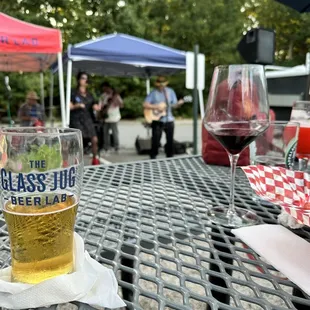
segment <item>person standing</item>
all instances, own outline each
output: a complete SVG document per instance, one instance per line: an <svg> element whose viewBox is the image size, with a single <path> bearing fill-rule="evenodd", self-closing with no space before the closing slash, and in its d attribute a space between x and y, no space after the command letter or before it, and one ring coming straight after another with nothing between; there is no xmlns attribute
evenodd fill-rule
<svg viewBox="0 0 310 310"><path fill-rule="evenodd" d="M23 127L36 126L44 126L44 110L42 106L38 103L39 98L40 99L35 91L29 91L27 94L26 98L26 102L21 106L18 112L18 117L20 121L20 125Z"/></svg>
<svg viewBox="0 0 310 310"><path fill-rule="evenodd" d="M115 90L107 81L102 84L102 90L103 92L99 100L99 105L101 110L99 114L99 117L103 123L103 147L106 153L108 153L111 147L110 135L110 131L112 131L113 143L114 148L117 153L119 150L119 137L118 124L121 118L120 110L123 106L123 101L121 97Z"/></svg>
<svg viewBox="0 0 310 310"><path fill-rule="evenodd" d="M162 111L162 105L164 102L165 110L165 116L163 116L157 121L153 121L151 125L152 129L152 142L151 153L150 155L151 159L156 159L160 145L161 136L163 131L165 132L167 144L166 149L166 157L173 157L174 153L173 141L174 131L174 117L172 111L172 109L180 106L184 103L183 99L177 100L176 94L172 88L167 87L168 81L164 76L160 76L156 78L155 86L156 88L146 97L143 104L143 108L146 109L157 110Z"/></svg>
<svg viewBox="0 0 310 310"><path fill-rule="evenodd" d="M83 140L90 140L92 145L92 156L93 154L92 164L96 165L100 164L98 153L98 140L94 124L92 113L100 108L95 102L94 98L91 93L87 90L88 82L88 77L87 73L83 72L79 72L77 76L77 85L76 89L72 90L70 106L70 127L72 128L81 129Z"/></svg>

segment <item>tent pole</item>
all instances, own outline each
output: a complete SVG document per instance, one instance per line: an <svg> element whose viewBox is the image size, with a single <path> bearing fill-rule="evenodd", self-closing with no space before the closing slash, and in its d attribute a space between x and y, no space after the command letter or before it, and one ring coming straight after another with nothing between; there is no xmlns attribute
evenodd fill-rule
<svg viewBox="0 0 310 310"><path fill-rule="evenodd" d="M6 90L7 100L8 98L7 105L7 114L9 122L9 126L12 127L14 123L11 116L11 103L12 95L11 88L9 84L9 77L8 75L4 77L5 86Z"/></svg>
<svg viewBox="0 0 310 310"><path fill-rule="evenodd" d="M41 105L43 109L43 110L45 114L45 106L44 95L45 97L44 92L44 74L42 70L40 73L40 91Z"/></svg>
<svg viewBox="0 0 310 310"><path fill-rule="evenodd" d="M72 60L69 59L67 65L67 76L66 93L66 120L68 126L70 122L70 108L71 92L71 88L72 70Z"/></svg>
<svg viewBox="0 0 310 310"><path fill-rule="evenodd" d="M197 83L198 75L197 77L198 67L198 63L199 45L195 44L197 45L194 45L194 80L193 99L193 154L196 155L198 154L197 146L198 138L198 131L197 133L198 125L198 94Z"/></svg>
<svg viewBox="0 0 310 310"><path fill-rule="evenodd" d="M146 82L146 94L148 95L150 92L150 79L151 78L147 77Z"/></svg>
<svg viewBox="0 0 310 310"><path fill-rule="evenodd" d="M63 68L62 55L60 51L58 54L57 52L58 62L58 69L59 83L60 99L61 113L62 123L62 127L67 127L66 124L65 105L64 85L63 72Z"/></svg>
<svg viewBox="0 0 310 310"><path fill-rule="evenodd" d="M203 92L200 88L198 91L199 99L200 112L201 120L203 119L205 113L204 111L203 96Z"/></svg>
<svg viewBox="0 0 310 310"><path fill-rule="evenodd" d="M54 126L53 115L53 98L54 82L54 75L52 69L50 72L50 90L49 107L49 118L50 126L52 127Z"/></svg>
<svg viewBox="0 0 310 310"><path fill-rule="evenodd" d="M148 76L146 80L146 94L149 95L150 91L150 77ZM147 137L150 137L150 127L148 126L146 126L147 132Z"/></svg>

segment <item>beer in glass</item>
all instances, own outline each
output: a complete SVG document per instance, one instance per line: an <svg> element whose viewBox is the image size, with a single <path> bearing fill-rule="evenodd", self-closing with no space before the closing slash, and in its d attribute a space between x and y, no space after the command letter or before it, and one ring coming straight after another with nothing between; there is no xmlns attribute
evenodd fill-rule
<svg viewBox="0 0 310 310"><path fill-rule="evenodd" d="M74 267L73 256L73 248L74 226L80 195L83 170L83 150L80 130L52 128L36 128L6 128L0 129L0 152L1 156L0 173L1 204L10 239L12 263L12 280L17 282L32 283L37 283L56 276L72 272Z"/></svg>

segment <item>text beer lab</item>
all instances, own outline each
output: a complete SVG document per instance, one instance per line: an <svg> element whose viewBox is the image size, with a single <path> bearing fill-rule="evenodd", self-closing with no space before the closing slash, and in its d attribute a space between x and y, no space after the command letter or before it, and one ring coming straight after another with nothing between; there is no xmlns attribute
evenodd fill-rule
<svg viewBox="0 0 310 310"><path fill-rule="evenodd" d="M56 195L52 197L51 192L59 191L74 187L76 180L76 167L70 167L72 168L42 173L13 173L2 168L0 173L1 179L1 187L4 192L33 193L37 192L49 194L46 197L42 196L34 197L33 200L29 197L18 196L20 197L5 197L6 199L10 199L12 204L25 205L54 204L64 200L66 200L66 194ZM31 168L45 168L45 161L30 161L29 163Z"/></svg>

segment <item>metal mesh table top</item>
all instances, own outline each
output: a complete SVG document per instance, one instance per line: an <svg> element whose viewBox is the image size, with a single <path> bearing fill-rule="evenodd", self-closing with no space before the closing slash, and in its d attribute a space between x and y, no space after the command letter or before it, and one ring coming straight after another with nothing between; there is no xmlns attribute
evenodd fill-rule
<svg viewBox="0 0 310 310"><path fill-rule="evenodd" d="M200 157L184 157L166 160L149 161L85 168L84 186L76 222L76 231L85 239L85 246L92 257L115 272L120 288L125 288L132 292L133 300L125 300L128 309L205 309L207 304L210 309L295 309L294 302L310 306L310 300L307 296L297 297L292 295L293 284L231 234L229 229L212 224L206 215L206 211L209 206L228 203L229 193L229 167L206 166ZM260 216L262 222L274 224L280 211L279 207L266 203L254 202L252 198L253 193L242 171L238 169L236 179L236 205L253 211ZM0 269L10 263L9 243L4 220L0 217ZM230 296L230 306L219 302L213 296L214 291L222 292ZM225 280L226 288L220 287L209 281L211 275ZM133 276L133 283L125 282L120 275L124 271ZM300 229L296 233L309 241L310 237L308 229ZM216 265L221 272L210 271L210 264ZM126 260L134 261L132 268L122 262ZM231 259L233 263L227 265L225 258Z"/></svg>

